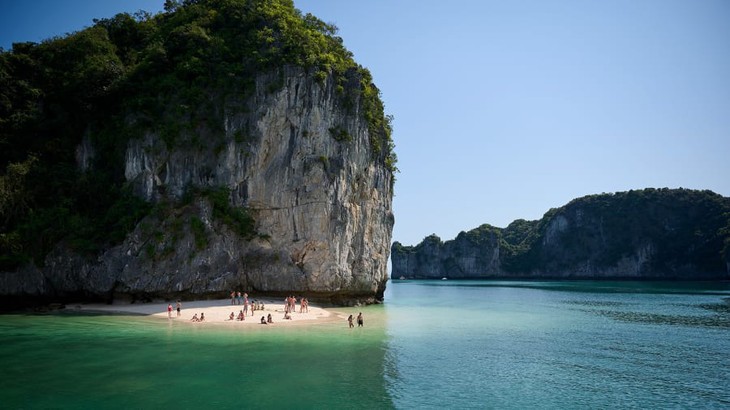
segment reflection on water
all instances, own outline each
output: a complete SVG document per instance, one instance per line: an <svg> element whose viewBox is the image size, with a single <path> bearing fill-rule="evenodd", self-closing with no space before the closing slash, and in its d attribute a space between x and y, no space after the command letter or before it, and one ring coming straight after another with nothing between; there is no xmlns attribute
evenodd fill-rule
<svg viewBox="0 0 730 410"><path fill-rule="evenodd" d="M615 311L609 310L595 310L594 313L617 320L631 322L649 324L658 324L676 326L690 326L730 328L730 316L726 315L700 316L674 315L670 315L651 313Z"/></svg>
<svg viewBox="0 0 730 410"><path fill-rule="evenodd" d="M536 289L534 290L588 293L624 293L647 294L678 294L692 295L697 294L727 296L730 288L730 281L688 281L684 282L672 281L602 281L580 280L539 281L535 280L515 281L483 280L418 281L408 280L391 280L389 284L396 286L403 284L414 284L418 282L418 286L427 287L499 288Z"/></svg>
<svg viewBox="0 0 730 410"><path fill-rule="evenodd" d="M707 310L715 312L719 314L722 314L730 316L730 299L724 299L724 303L708 304L701 304L697 306Z"/></svg>
<svg viewBox="0 0 730 410"><path fill-rule="evenodd" d="M569 305L577 305L593 307L615 307L626 306L627 304L626 302L610 301L585 300L584 300L566 300L560 302Z"/></svg>
<svg viewBox="0 0 730 410"><path fill-rule="evenodd" d="M619 321L661 325L680 326L715 327L730 328L730 304L727 299L723 299L721 303L655 303L649 304L638 302L629 303L624 301L590 300L564 300L560 302L567 305L580 306L583 312L604 316ZM671 314L641 311L636 309L648 308L655 309L659 307L665 310L674 310L683 314ZM688 312L698 312L689 316ZM673 292L674 296L679 292Z"/></svg>

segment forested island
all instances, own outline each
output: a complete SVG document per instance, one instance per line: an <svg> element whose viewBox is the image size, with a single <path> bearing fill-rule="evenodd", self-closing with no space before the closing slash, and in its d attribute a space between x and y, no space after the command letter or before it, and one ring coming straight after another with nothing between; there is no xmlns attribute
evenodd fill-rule
<svg viewBox="0 0 730 410"><path fill-rule="evenodd" d="M636 190L578 198L559 208L549 210L539 221L516 220L504 229L485 224L467 232L460 232L455 239L443 241L436 235L428 236L417 246L405 246L396 241L392 247L392 278L513 278L540 279L544 278L705 280L730 278L730 199L708 191L663 188Z"/></svg>
<svg viewBox="0 0 730 410"><path fill-rule="evenodd" d="M337 303L372 302L383 297L393 222L391 202L396 160L390 122L369 70L356 63L332 25L297 10L291 0L186 0L165 2L165 11L155 15L140 12L95 20L91 27L39 43L15 43L11 50L0 52L0 295L5 303L58 299L131 299L216 297L238 288L265 294L305 294Z"/></svg>

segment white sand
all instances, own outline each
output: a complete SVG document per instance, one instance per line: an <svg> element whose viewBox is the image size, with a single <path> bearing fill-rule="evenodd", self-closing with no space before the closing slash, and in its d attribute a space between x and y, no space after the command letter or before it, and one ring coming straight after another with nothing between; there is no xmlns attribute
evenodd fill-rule
<svg viewBox="0 0 730 410"><path fill-rule="evenodd" d="M176 302L171 302L173 310L170 318L168 318L168 302L135 303L93 304L69 305L66 309L73 310L118 313L128 313L146 315L160 319L180 321L194 324L190 319L196 314L200 317L203 312L205 316L205 321L201 323L226 323L239 326L254 325L260 325L260 318L271 313L274 326L287 325L328 321L334 321L345 320L343 315L310 304L307 312L299 313L300 307L298 300L296 306L296 311L290 314L291 320L284 319L284 302L283 297L281 301L277 301L269 299L257 300L264 303L264 310L258 310L251 314L250 307L244 321L228 320L232 311L235 318L244 307L240 305L232 305L230 299L187 301L182 301L181 315L177 317Z"/></svg>

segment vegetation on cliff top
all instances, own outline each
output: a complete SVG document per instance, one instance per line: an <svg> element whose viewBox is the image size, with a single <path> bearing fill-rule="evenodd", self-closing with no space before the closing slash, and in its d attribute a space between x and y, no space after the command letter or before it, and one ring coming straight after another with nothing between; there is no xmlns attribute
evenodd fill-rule
<svg viewBox="0 0 730 410"><path fill-rule="evenodd" d="M304 67L318 81L334 78L345 105L358 98L369 129L372 156L394 173L396 160L391 134L391 117L385 116L383 103L368 71L356 63L337 35L337 28L294 8L292 0L167 0L164 12L154 15L141 11L131 15L126 13L95 21L93 26L66 36L37 43L14 43L12 51L0 51L0 270L12 269L32 259L40 264L50 249L62 239L78 250L93 253L121 240L152 208L125 189L122 163L127 141L149 130L158 133L171 146L181 134L213 135L222 129L224 101L253 93L254 76L292 66ZM77 169L77 158L84 154L76 149L86 137L95 148L86 169Z"/></svg>

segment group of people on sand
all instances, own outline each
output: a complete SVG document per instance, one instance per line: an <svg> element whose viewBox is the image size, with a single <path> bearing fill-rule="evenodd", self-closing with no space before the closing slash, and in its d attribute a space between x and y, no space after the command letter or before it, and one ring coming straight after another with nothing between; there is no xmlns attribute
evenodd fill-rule
<svg viewBox="0 0 730 410"><path fill-rule="evenodd" d="M285 300L284 309L285 315L287 314L296 312L296 305L297 299L293 296L288 296ZM300 309L299 313L308 313L308 300L305 298L300 298Z"/></svg>
<svg viewBox="0 0 730 410"><path fill-rule="evenodd" d="M243 294L239 291L232 291L230 295L231 299L231 305L247 305L248 303L248 294L244 292Z"/></svg>
<svg viewBox="0 0 730 410"><path fill-rule="evenodd" d="M248 294L237 292L231 292L231 305L243 304L243 309L238 312L240 313L236 316L234 312L231 312L228 320L233 322L233 320L244 321L247 314L249 305ZM292 296L288 296L285 300L283 320L292 320L291 312L296 312L296 297ZM250 302L251 310L250 316L253 316L255 310L264 310L264 303L255 300ZM300 298L300 313L308 312L308 300L305 298ZM273 324L273 318L270 312L267 316L262 316L260 320L260 324Z"/></svg>
<svg viewBox="0 0 730 410"><path fill-rule="evenodd" d="M360 312L357 317L357 323L358 327L363 327L364 325L364 320L362 314L362 312ZM353 320L353 315L349 315L348 320L349 329L354 327Z"/></svg>
<svg viewBox="0 0 730 410"><path fill-rule="evenodd" d="M178 300L176 303L176 307L177 317L180 317L181 315L181 302ZM168 318L172 318L172 313L173 309L172 304L168 304L167 311L168 309Z"/></svg>
<svg viewBox="0 0 730 410"><path fill-rule="evenodd" d="M243 309L240 310L237 316L234 311L230 313L228 321L232 321L236 320L241 321L245 320L246 315L249 315L249 304L251 309L250 316L252 316L256 310L265 310L264 302L253 300L249 302L248 294L235 291L230 293L232 305L243 305ZM291 313L296 311L296 299L294 296L290 296L285 299L284 311L284 315L283 319L288 320L292 320ZM307 312L308 314L308 302L306 298L301 298L300 303L300 313ZM270 313L266 316L262 316L260 322L262 324L273 324L273 318Z"/></svg>
<svg viewBox="0 0 730 410"><path fill-rule="evenodd" d="M235 292L231 292L231 305L243 305L243 309L239 310L238 316L233 312L230 313L228 320L232 321L236 320L243 321L248 313L249 304L251 309L250 314L252 317L255 310L264 310L264 303L254 300L249 302L248 293ZM293 296L288 296L285 300L283 320L292 320L291 312L296 312L296 304L297 298ZM361 311L355 319L352 314L347 318L349 328L355 328L354 322L356 319L358 327L364 327L364 319ZM308 312L308 302L306 298L300 298L300 313ZM266 316L261 316L260 323L266 325L273 324L273 319L271 313ZM196 312L190 320L191 322L201 322L205 321L205 313L201 312L199 317ZM176 303L177 316L181 317L181 303L178 299ZM168 317L172 318L173 307L172 304L168 304Z"/></svg>
<svg viewBox="0 0 730 410"><path fill-rule="evenodd" d="M238 315L236 316L233 311L230 313L229 318L228 320L231 321L236 320L240 321L244 321L245 319L245 315L243 310L240 310Z"/></svg>
<svg viewBox="0 0 730 410"><path fill-rule="evenodd" d="M230 295L231 299L231 305L243 305L243 317L249 313L249 305L251 310L251 315L253 315L253 312L257 310L264 310L264 303L260 301L254 300L249 301L248 294L244 292L243 294L239 291L232 291Z"/></svg>

